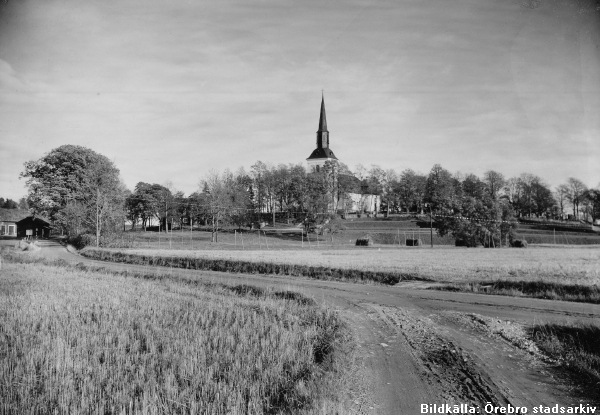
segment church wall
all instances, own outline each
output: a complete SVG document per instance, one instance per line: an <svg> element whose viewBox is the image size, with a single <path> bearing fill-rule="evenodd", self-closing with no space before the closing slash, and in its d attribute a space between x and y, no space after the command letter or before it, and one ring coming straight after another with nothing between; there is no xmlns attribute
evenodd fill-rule
<svg viewBox="0 0 600 415"><path fill-rule="evenodd" d="M373 213L380 209L381 203L381 198L379 195L363 194L353 193L349 193L347 198L341 198L337 206L342 209L347 200L349 205L348 211L364 212L369 212Z"/></svg>

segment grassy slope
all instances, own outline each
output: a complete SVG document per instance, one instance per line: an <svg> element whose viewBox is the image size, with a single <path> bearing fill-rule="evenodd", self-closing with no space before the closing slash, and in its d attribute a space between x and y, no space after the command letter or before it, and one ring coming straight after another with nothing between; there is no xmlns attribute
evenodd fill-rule
<svg viewBox="0 0 600 415"><path fill-rule="evenodd" d="M198 285L197 282L164 278L154 281L111 274L37 264L15 264L4 261L0 282L0 381L1 411L8 413L44 413L56 410L61 413L115 413L127 408L133 413L252 413L302 412L311 408L337 405L332 373L342 355L338 348L346 330L336 314L317 307L296 294L264 293L257 289Z"/></svg>

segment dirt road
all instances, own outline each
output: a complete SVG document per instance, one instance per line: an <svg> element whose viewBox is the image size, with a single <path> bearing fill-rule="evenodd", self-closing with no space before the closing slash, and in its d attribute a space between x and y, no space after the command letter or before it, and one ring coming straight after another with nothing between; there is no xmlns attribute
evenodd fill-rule
<svg viewBox="0 0 600 415"><path fill-rule="evenodd" d="M341 312L354 330L358 344L356 380L348 397L355 413L391 414L421 414L423 405L461 404L478 409L480 413L486 413L484 405L488 402L497 407L528 407L530 414L533 406L566 406L579 405L581 399L552 366L539 358L534 345L524 340L523 328L535 323L548 322L599 322L600 306L596 305L543 300L446 292L426 290L428 284L411 282L391 287L315 280L292 277L237 274L147 267L93 261L68 252L54 241L43 242L42 252L48 257L61 258L72 263L83 263L118 270L128 269L149 272L171 272L175 275L185 275L207 281L231 284L242 284L297 290ZM430 414L434 408L427 406Z"/></svg>

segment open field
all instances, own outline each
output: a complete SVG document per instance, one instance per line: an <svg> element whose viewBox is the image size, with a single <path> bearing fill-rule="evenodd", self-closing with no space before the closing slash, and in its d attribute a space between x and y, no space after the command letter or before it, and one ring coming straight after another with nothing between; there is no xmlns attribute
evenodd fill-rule
<svg viewBox="0 0 600 415"><path fill-rule="evenodd" d="M335 376L345 353L340 351L346 335L344 325L335 312L315 306L313 301L298 294L238 286L207 285L193 279L168 278L153 274L154 280L127 277L115 274L46 265L42 263L14 263L3 261L0 283L0 412L5 413L191 413L310 413L325 408L336 409L339 404Z"/></svg>
<svg viewBox="0 0 600 415"><path fill-rule="evenodd" d="M593 247L575 247L559 249L550 247L545 247L522 249L476 249L447 247L425 248L378 249L357 247L352 249L304 250L201 250L190 251L143 249L101 249L96 252L135 254L152 257L179 258L198 258L255 263L266 263L285 264L391 273L411 275L415 278L446 282L492 281L502 279L521 281L541 281L566 284L600 285L600 249ZM81 253L94 252L96 248L87 248Z"/></svg>
<svg viewBox="0 0 600 415"><path fill-rule="evenodd" d="M570 331L571 338L563 336L557 329L575 327L579 324L597 327L600 305L502 296L484 296L467 293L423 289L431 283L412 282L392 287L376 284L369 286L303 278L291 278L284 275L244 274L164 267L95 261L68 251L55 241L46 241L38 252L4 253L5 257L57 261L88 272L105 268L124 275L143 277L129 280L170 285L176 280L191 288L201 281L211 284L232 284L229 290L220 285L215 289L245 293L252 298L266 291L270 299L278 292L291 286L318 302L335 309L348 325L356 346L352 354L352 374L342 390L348 390L342 411L335 407L338 413L373 414L416 414L424 402L453 402L477 405L481 408L488 402L500 407L509 404L528 408L557 405L566 408L598 404L595 394L583 391L590 384L579 371L571 378L565 378L565 371L570 371L576 362L582 370L596 370L594 358L589 359L582 353L572 355L573 345L585 337L583 352L598 353L594 330ZM553 351L544 349L545 339L536 333L551 323L557 330L547 333L551 344L563 343ZM478 249L440 248L439 251L476 253L494 250ZM384 252L374 249L312 251L314 252ZM298 303L308 297L282 294ZM181 297L171 296L166 300L183 301ZM421 251L395 248L388 251ZM324 391L332 391L325 381ZM168 412L177 413L173 405ZM336 374L334 369L323 374ZM329 412L317 409L317 413ZM279 251L284 254L294 251ZM519 252L534 250L512 250Z"/></svg>

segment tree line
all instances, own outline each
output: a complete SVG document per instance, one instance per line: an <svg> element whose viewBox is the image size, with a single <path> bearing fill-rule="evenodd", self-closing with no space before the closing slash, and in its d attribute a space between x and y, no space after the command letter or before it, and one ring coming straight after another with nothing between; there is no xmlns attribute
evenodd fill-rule
<svg viewBox="0 0 600 415"><path fill-rule="evenodd" d="M2 197L0 197L0 208L7 209L28 209L28 206L27 201L25 197L19 199L19 203L9 198L5 199Z"/></svg>
<svg viewBox="0 0 600 415"><path fill-rule="evenodd" d="M108 158L84 147L65 145L53 150L38 160L27 162L21 176L27 180L28 194L26 202L32 210L50 218L54 228L70 236L87 235L97 245L119 233L124 227L125 221L145 229L153 223L161 232L173 226L200 224L210 227L216 243L219 231L224 225L242 227L256 222L267 221L275 223L276 219L302 221L309 227L317 222L326 223L338 215L348 214L360 198L369 195L378 195L382 199L375 214L406 213L430 214L434 217L439 235L451 234L466 243L505 244L518 218L565 219L570 214L572 219L594 220L600 217L600 189L587 189L581 180L571 178L553 190L541 177L526 173L510 179L492 169L479 177L474 174L451 173L436 163L427 175L408 169L398 172L373 165L369 168L359 165L352 171L344 163L328 162L317 171L308 171L302 164L270 165L259 160L247 171L241 167L234 172L227 169L222 172L212 171L199 181L198 190L186 196L169 182L163 184L139 182L132 191L123 184L117 167Z"/></svg>

